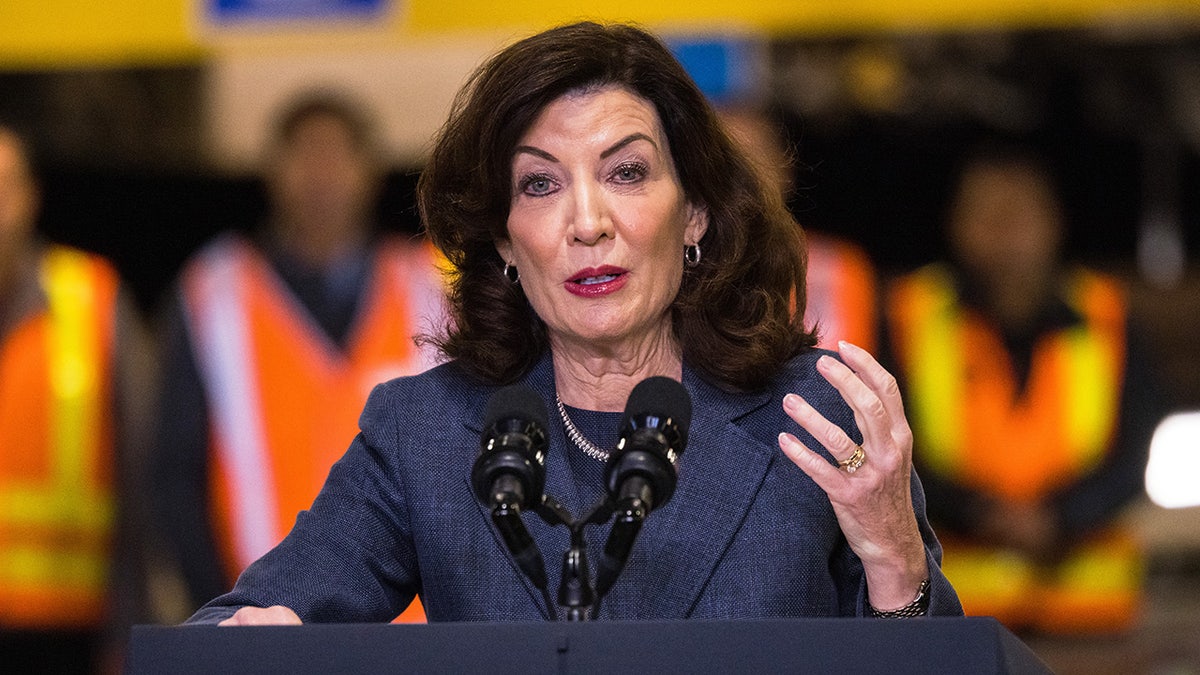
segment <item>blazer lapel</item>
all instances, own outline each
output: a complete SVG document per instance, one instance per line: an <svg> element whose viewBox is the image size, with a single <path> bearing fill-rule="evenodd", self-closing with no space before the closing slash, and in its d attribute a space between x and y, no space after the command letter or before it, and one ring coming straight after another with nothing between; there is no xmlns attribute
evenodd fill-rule
<svg viewBox="0 0 1200 675"><path fill-rule="evenodd" d="M526 376L523 383L531 387L547 403L548 435L550 446L546 461L546 492L569 506L580 503L578 489L569 478L570 473L563 455L566 439L560 425L553 422L557 419L552 404L555 395L552 364L547 354ZM524 512L521 518L543 557L548 579L548 589L552 598L556 596L560 577L560 555L569 548L569 531L563 526L552 527L534 512ZM477 510L499 548L535 604L548 619L553 618L545 612L555 612L555 607L547 608L542 594L522 572L510 554L498 530L493 526L490 511L477 501ZM478 438L482 433L482 424L487 400L482 398L476 406L468 408L462 424ZM465 479L469 487L471 481L468 467ZM572 511L572 517L581 517L584 513ZM500 388L496 387L487 392L489 397Z"/></svg>
<svg viewBox="0 0 1200 675"><path fill-rule="evenodd" d="M648 516L639 539L653 547L653 568L669 570L658 593L644 595L637 615L672 619L688 617L712 574L742 523L771 465L780 453L777 448L754 437L736 423L738 419L770 403L770 393L731 395L709 385L685 367L684 384L693 398L693 414L688 446L680 459L678 485L670 502Z"/></svg>

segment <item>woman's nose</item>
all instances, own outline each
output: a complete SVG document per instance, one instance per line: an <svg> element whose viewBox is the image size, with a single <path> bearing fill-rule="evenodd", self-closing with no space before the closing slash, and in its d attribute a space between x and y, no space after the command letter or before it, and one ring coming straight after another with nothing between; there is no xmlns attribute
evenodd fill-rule
<svg viewBox="0 0 1200 675"><path fill-rule="evenodd" d="M574 240L586 245L594 245L607 236L611 238L614 233L611 219L601 187L590 181L579 181L573 191L573 206L571 214L571 235Z"/></svg>

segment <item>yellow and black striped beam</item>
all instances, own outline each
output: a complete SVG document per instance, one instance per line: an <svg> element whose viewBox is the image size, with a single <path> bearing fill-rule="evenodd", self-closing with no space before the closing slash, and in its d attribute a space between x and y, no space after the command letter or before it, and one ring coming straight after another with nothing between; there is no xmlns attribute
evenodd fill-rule
<svg viewBox="0 0 1200 675"><path fill-rule="evenodd" d="M346 20L261 23L250 26L218 25L207 18L210 0L4 0L0 1L0 69L44 68L179 63L199 60L214 51L280 35L293 39L394 42L416 39L454 39L455 34L495 34L502 40L553 25L582 18L635 21L656 29L708 31L746 30L773 36L847 34L888 31L1063 27L1114 24L1192 25L1200 31L1200 0L753 0L667 0L636 4L623 0L592 0L576 3L499 3L494 0L380 0L387 9L369 20Z"/></svg>

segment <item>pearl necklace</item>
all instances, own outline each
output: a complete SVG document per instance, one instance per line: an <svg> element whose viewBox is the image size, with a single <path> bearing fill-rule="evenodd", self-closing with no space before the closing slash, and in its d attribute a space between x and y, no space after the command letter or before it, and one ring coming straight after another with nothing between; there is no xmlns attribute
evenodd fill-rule
<svg viewBox="0 0 1200 675"><path fill-rule="evenodd" d="M610 454L586 438L569 417L564 405L556 391L556 404L562 420L568 438L589 457L601 462L607 462Z"/></svg>

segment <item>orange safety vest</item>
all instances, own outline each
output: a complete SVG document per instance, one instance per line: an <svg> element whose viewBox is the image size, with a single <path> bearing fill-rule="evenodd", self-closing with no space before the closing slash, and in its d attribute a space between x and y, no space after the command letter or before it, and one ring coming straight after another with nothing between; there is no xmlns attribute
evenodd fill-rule
<svg viewBox="0 0 1200 675"><path fill-rule="evenodd" d="M875 282L873 268L865 253L856 246L841 240L817 234L808 234L807 299L804 321L806 326L818 325L820 329L820 347L837 350L837 341L844 340L873 352L876 338L875 313Z"/></svg>
<svg viewBox="0 0 1200 675"><path fill-rule="evenodd" d="M213 519L231 579L284 538L299 512L310 507L334 462L340 457L356 434L358 417L373 386L389 378L420 372L434 364L434 354L413 344L412 335L430 329L444 314L439 266L432 247L386 244L377 251L368 290L344 353L318 328L262 256L246 241L229 236L210 247L185 273L183 283L186 314L209 404L213 456L211 476Z"/></svg>
<svg viewBox="0 0 1200 675"><path fill-rule="evenodd" d="M111 382L118 276L101 258L55 245L40 260L39 275L45 301L44 309L22 320L0 344L0 627L11 629L75 629L99 627L105 613L114 518L114 455Z"/></svg>
<svg viewBox="0 0 1200 675"><path fill-rule="evenodd" d="M960 306L948 268L934 265L918 271L898 283L889 301L889 315L907 388L915 452L925 471L995 498L1018 503L1037 503L1060 487L1077 480L1100 463L1109 449L1117 429L1124 362L1126 312L1124 294L1114 281L1080 269L1072 274L1067 287L1067 302L1083 318L1079 324L1043 336L1036 345L1025 391L1019 391L1002 338L980 317ZM978 542L945 539L945 570L969 613L993 615L1009 623L1067 632L1120 630L1135 618L1141 574L1140 553L1129 534L1113 528L1081 544L1055 570L1045 570L1012 551L997 550Z"/></svg>

